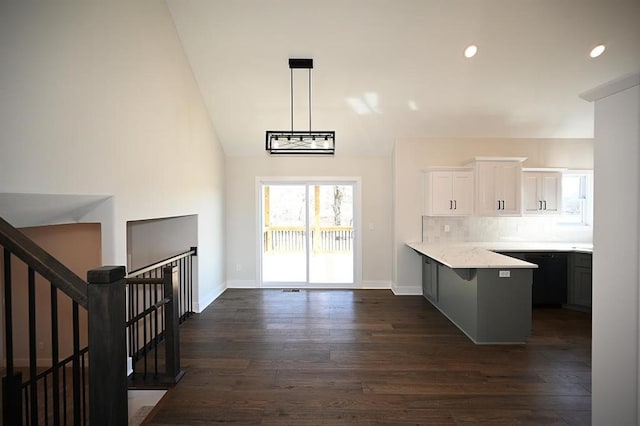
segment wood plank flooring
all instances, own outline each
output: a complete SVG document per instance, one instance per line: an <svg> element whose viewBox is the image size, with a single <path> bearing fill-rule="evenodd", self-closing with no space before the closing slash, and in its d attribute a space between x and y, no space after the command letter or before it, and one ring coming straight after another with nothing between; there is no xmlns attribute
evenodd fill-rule
<svg viewBox="0 0 640 426"><path fill-rule="evenodd" d="M523 424L585 425L590 423L591 401L591 319L589 314L559 309L534 309L532 334L526 345L475 345L421 296L396 296L384 290L302 290L295 292L229 289L203 312L181 326L181 357L186 374L179 384L168 392L144 424L184 425L226 423L249 425L432 424Z"/></svg>

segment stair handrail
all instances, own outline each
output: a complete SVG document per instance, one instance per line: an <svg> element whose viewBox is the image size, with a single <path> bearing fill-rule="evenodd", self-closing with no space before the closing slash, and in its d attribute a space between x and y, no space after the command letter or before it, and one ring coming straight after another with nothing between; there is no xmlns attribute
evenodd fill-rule
<svg viewBox="0 0 640 426"><path fill-rule="evenodd" d="M6 221L0 216L0 244L31 267L37 272L48 280L57 288L65 293L73 300L81 306L87 308L88 304L87 299L87 283L67 267Z"/></svg>
<svg viewBox="0 0 640 426"><path fill-rule="evenodd" d="M188 251L175 255L165 259L135 270L129 271L126 277L127 279L136 277L144 274L145 273L166 265L168 265L179 260L193 255L197 255L197 247L191 247Z"/></svg>

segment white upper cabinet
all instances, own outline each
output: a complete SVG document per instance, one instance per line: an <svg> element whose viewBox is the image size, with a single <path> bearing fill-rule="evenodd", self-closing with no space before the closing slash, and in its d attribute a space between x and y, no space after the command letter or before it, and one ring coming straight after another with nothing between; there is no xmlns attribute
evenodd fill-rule
<svg viewBox="0 0 640 426"><path fill-rule="evenodd" d="M478 157L470 163L475 166L476 173L475 178L476 207L475 211L477 215L490 216L520 216L522 212L521 207L521 185L522 163L526 158L519 157L515 158L511 157L506 158L496 157Z"/></svg>
<svg viewBox="0 0 640 426"><path fill-rule="evenodd" d="M443 168L433 168L424 171L424 205L423 214L426 216L461 216L473 214L473 205L474 177L473 170L468 168L447 169Z"/></svg>
<svg viewBox="0 0 640 426"><path fill-rule="evenodd" d="M562 171L551 169L524 169L522 174L523 184L523 213L529 215L552 215L561 213L562 188Z"/></svg>

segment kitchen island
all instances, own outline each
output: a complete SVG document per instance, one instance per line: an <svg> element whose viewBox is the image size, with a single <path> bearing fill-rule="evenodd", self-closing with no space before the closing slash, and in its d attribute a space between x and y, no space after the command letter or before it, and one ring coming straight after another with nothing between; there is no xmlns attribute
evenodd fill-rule
<svg viewBox="0 0 640 426"><path fill-rule="evenodd" d="M536 264L506 256L476 246L449 244L428 244L427 243L405 243L422 257L423 287L423 295L475 343L480 344L501 344L524 343L531 332L532 287L533 275L532 270L538 268Z"/></svg>

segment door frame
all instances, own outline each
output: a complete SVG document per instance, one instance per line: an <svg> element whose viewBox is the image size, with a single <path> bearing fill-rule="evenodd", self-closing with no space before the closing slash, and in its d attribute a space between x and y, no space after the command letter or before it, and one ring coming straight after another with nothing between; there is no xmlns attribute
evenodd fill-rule
<svg viewBox="0 0 640 426"><path fill-rule="evenodd" d="M350 288L361 288L362 277L361 222L361 177L346 176L324 177L275 176L258 176L255 180L255 206L256 232L254 233L256 240L256 270L257 284L259 288L296 288L302 285L306 288L333 288L337 289ZM354 269L353 274L353 283L264 283L262 273L263 252L261 243L262 239L262 211L263 207L262 188L264 184L269 185L286 184L315 185L348 184L353 185L353 217L354 221L353 228L354 235L353 246Z"/></svg>

